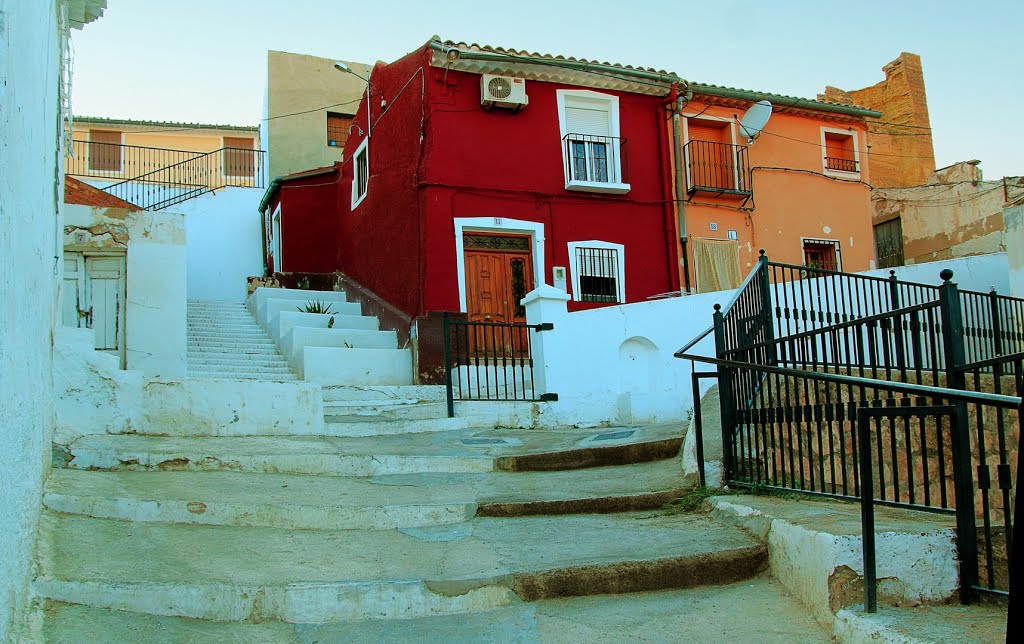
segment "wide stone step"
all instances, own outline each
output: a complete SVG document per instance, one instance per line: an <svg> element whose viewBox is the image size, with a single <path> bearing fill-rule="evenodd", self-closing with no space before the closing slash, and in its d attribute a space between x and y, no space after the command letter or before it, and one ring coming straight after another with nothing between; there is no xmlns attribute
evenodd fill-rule
<svg viewBox="0 0 1024 644"><path fill-rule="evenodd" d="M190 351L194 348L215 348L227 351L240 350L250 347L255 348L266 348L274 350L277 353L275 345L270 341L266 339L255 339L248 341L221 339L190 339L187 346Z"/></svg>
<svg viewBox="0 0 1024 644"><path fill-rule="evenodd" d="M364 437L402 435L436 432L445 432L467 428L473 425L473 420L465 417L448 418L446 414L428 409L419 416L414 413L411 417L396 417L381 414L371 415L354 414L346 415L324 415L324 431L326 435L344 437Z"/></svg>
<svg viewBox="0 0 1024 644"><path fill-rule="evenodd" d="M140 642L158 633L162 642L188 643L199 642L277 643L282 642L504 642L523 644L546 642L631 642L635 641L686 642L718 641L727 642L757 641L784 644L814 644L833 640L829 630L816 622L804 606L766 573L741 582L676 590L541 600L481 612L403 620L371 620L313 625L298 625L277 621L253 622L215 622L133 613L46 601L44 628L45 641L57 644ZM955 635L940 641L966 641L974 633L965 626ZM936 623L922 625L935 630ZM740 605L743 610L729 610Z"/></svg>
<svg viewBox="0 0 1024 644"><path fill-rule="evenodd" d="M399 419L435 419L447 417L447 404L443 401L414 401L394 400L364 401L340 401L324 402L325 417L338 416L368 416Z"/></svg>
<svg viewBox="0 0 1024 644"><path fill-rule="evenodd" d="M265 356L254 354L248 356L212 357L203 357L201 353L200 356L187 358L189 366L210 365L253 366L262 367L268 367L287 368L288 366L285 360L278 356L269 355Z"/></svg>
<svg viewBox="0 0 1024 644"><path fill-rule="evenodd" d="M211 365L203 364L189 365L190 370L199 373L211 371L215 371L240 375L279 375L291 373L286 364L266 367L249 363L238 365L217 364Z"/></svg>
<svg viewBox="0 0 1024 644"><path fill-rule="evenodd" d="M466 429L437 432L354 437L286 435L287 429L280 430L281 435L189 436L189 427L178 428L179 436L151 436L136 434L83 436L67 447L73 457L68 466L75 469L140 470L232 471L347 476L368 476L391 474L489 472L496 470L545 472L652 462L676 457L681 441L681 429L671 426L648 427L628 437L606 439L632 430L617 428L591 433L574 430L520 430Z"/></svg>
<svg viewBox="0 0 1024 644"><path fill-rule="evenodd" d="M737 581L758 575L767 565L767 548L741 529L720 524L704 516L637 514L473 520L467 524L402 530L326 531L127 522L45 512L40 521L41 540L34 592L51 600L144 613L227 621L268 619L307 624L366 619L402 619L472 612L546 598L680 588Z"/></svg>
<svg viewBox="0 0 1024 644"><path fill-rule="evenodd" d="M227 358L247 356L269 356L280 357L280 355L273 346L250 346L239 348L223 348L212 345L205 345L203 346L193 345L188 347L188 357L223 357Z"/></svg>
<svg viewBox="0 0 1024 644"><path fill-rule="evenodd" d="M58 512L132 521L336 530L345 529L391 529L462 523L476 516L523 516L545 514L594 513L657 509L685 493L677 460L671 459L655 463L559 472L426 474L384 475L368 478L234 472L160 471L94 471L54 469L48 479L44 500L46 507Z"/></svg>
<svg viewBox="0 0 1024 644"><path fill-rule="evenodd" d="M219 330L215 329L189 330L187 334L188 339L195 341L206 341L210 340L217 341L221 340L234 341L270 340L259 327L255 327L247 330L233 330L229 329Z"/></svg>
<svg viewBox="0 0 1024 644"><path fill-rule="evenodd" d="M431 401L444 401L446 396L444 385L407 385L403 386L389 385L367 386L355 386L337 385L322 387L323 399L325 403L336 401L395 401L408 402Z"/></svg>
<svg viewBox="0 0 1024 644"><path fill-rule="evenodd" d="M198 371L189 368L189 377L198 378L214 379L235 380L274 381L296 381L300 379L295 374L289 373L269 374L271 373L237 373L229 371Z"/></svg>

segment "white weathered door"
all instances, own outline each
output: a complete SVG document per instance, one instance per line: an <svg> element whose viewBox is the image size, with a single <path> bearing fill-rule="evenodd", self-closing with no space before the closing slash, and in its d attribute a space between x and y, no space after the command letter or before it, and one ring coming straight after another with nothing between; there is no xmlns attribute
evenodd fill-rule
<svg viewBox="0 0 1024 644"><path fill-rule="evenodd" d="M84 257L79 253L64 253L64 276L61 300L62 325L77 328L87 326L87 319L88 307L84 302L86 290L85 285L85 276Z"/></svg>
<svg viewBox="0 0 1024 644"><path fill-rule="evenodd" d="M86 286L87 302L89 306L91 326L95 334L96 349L110 352L119 355L123 354L124 302L124 258L116 256L87 256L85 260L86 270Z"/></svg>

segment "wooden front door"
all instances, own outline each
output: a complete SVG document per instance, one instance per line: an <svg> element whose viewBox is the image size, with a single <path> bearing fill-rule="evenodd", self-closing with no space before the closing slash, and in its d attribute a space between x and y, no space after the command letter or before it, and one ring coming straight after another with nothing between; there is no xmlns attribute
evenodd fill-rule
<svg viewBox="0 0 1024 644"><path fill-rule="evenodd" d="M525 308L520 301L533 287L533 264L529 238L473 234L464 236L467 318L469 322L526 324ZM526 337L520 337L526 330L477 327L474 334L475 354L513 355L528 356Z"/></svg>

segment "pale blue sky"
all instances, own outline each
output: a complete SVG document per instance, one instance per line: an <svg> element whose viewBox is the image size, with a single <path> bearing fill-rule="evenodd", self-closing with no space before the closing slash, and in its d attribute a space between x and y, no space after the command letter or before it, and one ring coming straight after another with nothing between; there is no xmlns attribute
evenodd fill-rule
<svg viewBox="0 0 1024 644"><path fill-rule="evenodd" d="M1011 130L1020 120L1024 98L1024 51L1021 46L1024 5L1022 1L906 0L836 2L832 0L709 0L705 2L645 0L537 1L291 0L110 0L104 18L73 34L75 58L74 110L79 115L254 125L260 117L266 78L266 50L273 49L360 61L393 60L423 44L431 36L666 69L687 79L813 98L826 84L852 90L882 81L881 67L905 50L922 55L938 166L978 157L987 179L1024 174L1020 132Z"/></svg>

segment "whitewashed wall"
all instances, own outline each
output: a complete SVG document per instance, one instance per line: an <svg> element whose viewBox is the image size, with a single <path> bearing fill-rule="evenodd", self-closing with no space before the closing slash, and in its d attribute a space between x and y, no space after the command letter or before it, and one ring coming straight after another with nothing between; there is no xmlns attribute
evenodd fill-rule
<svg viewBox="0 0 1024 644"><path fill-rule="evenodd" d="M1010 287L1010 294L1015 297L1024 297L1024 202L1003 209Z"/></svg>
<svg viewBox="0 0 1024 644"><path fill-rule="evenodd" d="M21 629L29 606L29 577L41 504L42 484L48 469L50 444L54 423L51 337L57 316L59 236L58 148L58 80L61 44L57 35L55 2L3 2L0 6L0 642L28 641Z"/></svg>
<svg viewBox="0 0 1024 644"><path fill-rule="evenodd" d="M263 273L261 219L257 209L263 194L261 189L231 187L173 206L169 210L186 215L187 249L187 291L189 299L211 299L244 302L247 296L246 277Z"/></svg>
<svg viewBox="0 0 1024 644"><path fill-rule="evenodd" d="M181 376L186 374L186 241L184 216L177 213L123 210L64 204L65 249L88 253L92 250L124 252L126 256L126 293L125 326L126 368L140 370L148 376ZM111 230L117 230L119 240L112 239Z"/></svg>
<svg viewBox="0 0 1024 644"><path fill-rule="evenodd" d="M672 354L711 325L714 304L727 305L736 291L727 291L567 313L564 294L550 286L543 286L526 297L528 323L553 322L554 330L534 334L536 381L539 393L556 392L560 400L544 406L551 422L573 425L609 423L643 423L683 421L692 409L691 362L675 358ZM994 286L1002 293L1008 292L1007 256L1000 253L897 268L897 278L938 286L940 270L950 268L961 289L987 292ZM690 353L714 356L714 337L710 335L691 349ZM818 294L819 289L814 280L805 281L792 288ZM889 269L864 272L875 277L889 277ZM702 380L702 392L713 384L713 380ZM697 365L697 370L712 370L709 365ZM838 308L826 301L825 310Z"/></svg>

